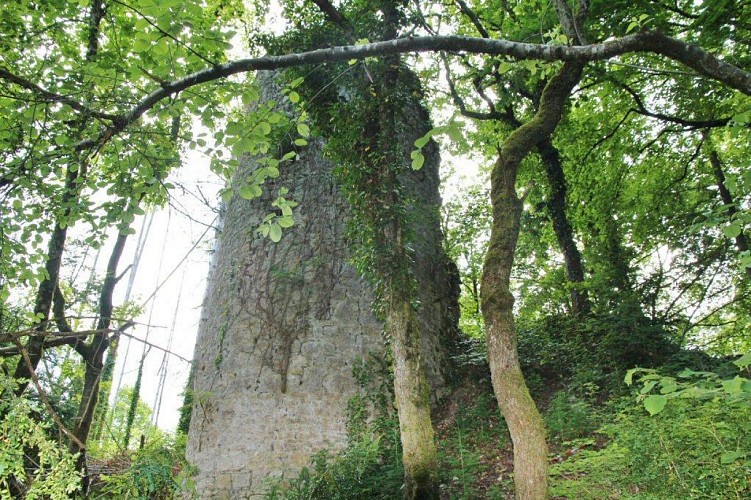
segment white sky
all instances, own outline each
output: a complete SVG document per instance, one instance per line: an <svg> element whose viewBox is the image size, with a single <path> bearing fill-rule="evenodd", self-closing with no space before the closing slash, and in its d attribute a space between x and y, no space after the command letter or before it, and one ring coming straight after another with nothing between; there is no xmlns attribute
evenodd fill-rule
<svg viewBox="0 0 751 500"><path fill-rule="evenodd" d="M156 211L134 281L131 300L141 305L149 298L160 283L165 282L154 298L145 305L143 314L135 319L139 324L127 331L132 335L169 350L185 359L192 359L209 261L215 234L214 229L205 226L215 222L215 213L195 197L181 191L180 185L197 194L201 192L206 199L217 205L217 192L222 186L221 180L210 172L207 159L197 154L189 154L171 180L179 187L171 192L172 205ZM146 355L141 390L141 398L154 410L162 364L166 366L165 382L158 422L160 428L171 431L175 429L179 418L178 410L182 403L182 394L190 368L190 364L176 356L168 355L152 347ZM113 388L117 387L122 376L122 386L133 386L144 347L142 343L124 337L121 341L114 377ZM120 269L124 269L132 263L139 235L132 235L121 258ZM115 304L121 304L124 300L129 276L125 275L116 289ZM146 214L137 219L133 226L140 232Z"/></svg>

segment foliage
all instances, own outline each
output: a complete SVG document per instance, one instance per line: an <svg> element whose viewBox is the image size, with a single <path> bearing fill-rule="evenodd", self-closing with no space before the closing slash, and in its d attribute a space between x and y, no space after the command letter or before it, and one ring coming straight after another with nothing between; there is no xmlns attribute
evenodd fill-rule
<svg viewBox="0 0 751 500"><path fill-rule="evenodd" d="M80 489L80 474L76 469L76 455L70 454L60 441L52 438L50 426L39 422L38 418L39 408L27 399L14 397L15 383L0 370L0 445L0 498L10 498L21 496L28 499L39 499L44 498L61 499L68 498Z"/></svg>
<svg viewBox="0 0 751 500"><path fill-rule="evenodd" d="M550 439L560 442L583 438L591 434L598 426L598 417L591 403L581 396L565 390L561 390L555 393L547 408L545 419Z"/></svg>
<svg viewBox="0 0 751 500"><path fill-rule="evenodd" d="M187 464L184 457L185 443L185 436L179 435L175 440L164 438L150 442L147 446L137 451L131 461L128 469L120 474L105 476L100 478L103 483L98 492L103 497L130 499L169 499L174 498L180 488L184 488L193 472L191 466Z"/></svg>
<svg viewBox="0 0 751 500"><path fill-rule="evenodd" d="M98 456L107 456L119 453L128 449L137 449L143 436L145 443L160 443L166 438L165 433L151 423L152 410L144 400L138 398L135 406L131 407L134 389L130 387L123 387L119 393L108 419L104 424L101 441L91 443L91 452ZM132 424L129 443L124 443L129 418L132 409Z"/></svg>
<svg viewBox="0 0 751 500"><path fill-rule="evenodd" d="M444 429L440 439L439 456L442 467L442 491L451 498L471 499L482 496L482 486L478 484L483 477L494 472L490 469L495 458L501 456L510 444L510 438L505 425L498 412L496 400L485 379L477 381L477 374L468 373L462 384L448 400L443 410L449 413L448 427Z"/></svg>
<svg viewBox="0 0 751 500"><path fill-rule="evenodd" d="M593 314L582 321L566 316L549 315L536 320L519 319L519 351L525 373L537 372L544 380L570 380L573 388L586 388L588 384L593 384L603 391L621 391L621 380L627 369L635 365L657 366L670 360L678 351L665 328L648 320L638 311L623 309L617 314Z"/></svg>
<svg viewBox="0 0 751 500"><path fill-rule="evenodd" d="M552 495L583 499L631 497L660 498L746 498L751 491L749 479L749 461L743 457L751 447L751 413L748 408L735 407L716 400L699 404L690 400L677 400L658 415L652 416L630 404L620 412L616 421L604 426L602 432L610 441L604 449L577 449L570 458L552 466Z"/></svg>
<svg viewBox="0 0 751 500"><path fill-rule="evenodd" d="M676 399L695 399L699 400L720 399L729 404L747 408L751 408L751 382L748 378L737 375L730 379L722 379L717 373L704 371L698 372L687 368L678 373L675 377L662 375L656 370L637 368L628 371L625 377L626 385L632 385L635 375L642 384L637 400L642 402L645 408L651 415L655 415L663 411L669 400ZM733 362L742 371L748 372L751 364L751 351Z"/></svg>

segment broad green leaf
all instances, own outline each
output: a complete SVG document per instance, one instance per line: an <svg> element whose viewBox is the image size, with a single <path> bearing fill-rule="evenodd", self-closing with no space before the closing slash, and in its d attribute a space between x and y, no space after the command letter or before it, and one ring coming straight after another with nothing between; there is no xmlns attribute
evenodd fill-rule
<svg viewBox="0 0 751 500"><path fill-rule="evenodd" d="M310 134L310 129L308 125L303 123L298 123L297 126L297 130L299 134L303 137L307 138Z"/></svg>
<svg viewBox="0 0 751 500"><path fill-rule="evenodd" d="M722 380L722 386L724 390L727 394L734 395L743 392L742 386L744 379L740 377L736 376L735 378L727 380Z"/></svg>
<svg viewBox="0 0 751 500"><path fill-rule="evenodd" d="M424 164L425 160L425 158L420 152L413 157L412 161L412 165L411 165L413 170L417 170L421 169Z"/></svg>
<svg viewBox="0 0 751 500"><path fill-rule="evenodd" d="M279 242L282 236L282 229L279 224L271 224L269 228L269 237L274 243Z"/></svg>
<svg viewBox="0 0 751 500"><path fill-rule="evenodd" d="M733 365L734 364L740 368L744 368L749 366L750 364L751 366L751 352L748 352L735 361L733 361Z"/></svg>
<svg viewBox="0 0 751 500"><path fill-rule="evenodd" d="M238 192L239 194L243 199L250 200L256 197L253 189L254 185L244 185L239 188Z"/></svg>
<svg viewBox="0 0 751 500"><path fill-rule="evenodd" d="M741 234L742 230L739 223L733 223L728 226L722 228L723 233L729 238L735 238Z"/></svg>
<svg viewBox="0 0 751 500"><path fill-rule="evenodd" d="M662 395L650 395L645 398L643 402L645 408L651 415L655 415L659 413L663 410L665 406L667 401L667 397Z"/></svg>
<svg viewBox="0 0 751 500"><path fill-rule="evenodd" d="M674 379L666 377L661 381L661 385L660 394L669 394L674 392L678 389L678 385Z"/></svg>
<svg viewBox="0 0 751 500"><path fill-rule="evenodd" d="M292 103L298 103L300 100L300 96L297 92L293 91L291 91L288 95L288 97Z"/></svg>
<svg viewBox="0 0 751 500"><path fill-rule="evenodd" d="M658 382L653 380L647 382L640 391L641 394L646 394L650 392L654 387L657 383Z"/></svg>
<svg viewBox="0 0 751 500"><path fill-rule="evenodd" d="M432 131L430 132L429 132L425 135L417 139L414 143L415 147L419 149L422 148L429 142L432 135Z"/></svg>
<svg viewBox="0 0 751 500"><path fill-rule="evenodd" d="M277 221L278 223L282 228L288 228L293 226L294 224L294 218L289 215L288 215L280 217Z"/></svg>

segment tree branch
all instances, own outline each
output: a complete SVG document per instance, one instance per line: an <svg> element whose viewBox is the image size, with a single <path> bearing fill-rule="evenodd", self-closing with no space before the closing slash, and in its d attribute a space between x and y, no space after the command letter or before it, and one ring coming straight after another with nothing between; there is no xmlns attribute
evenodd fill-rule
<svg viewBox="0 0 751 500"><path fill-rule="evenodd" d="M75 110L94 117L110 121L117 121L118 115L100 112L93 110L87 106L69 97L49 91L20 76L16 75L6 68L0 66L0 79L7 81L32 92L45 102L50 103L62 103L67 105Z"/></svg>
<svg viewBox="0 0 751 500"><path fill-rule="evenodd" d="M80 450L84 450L86 447L81 441L74 436L72 432L67 429L59 416L52 406L46 393L42 387L28 353L20 342L16 339L14 342L19 350L28 369L31 378L40 398L60 431L66 435Z"/></svg>
<svg viewBox="0 0 751 500"><path fill-rule="evenodd" d="M354 46L341 46L285 55L243 59L210 67L164 85L143 98L135 107L120 116L95 139L82 140L74 146L78 150L101 148L113 136L120 133L162 100L194 86L228 77L235 74L259 70L270 70L305 65L379 57L411 52L431 52L444 51L507 56L516 60L573 61L582 63L590 61L602 61L628 53L645 52L661 55L681 63L708 77L751 96L751 73L721 60L697 46L667 36L659 32L645 31L615 40L584 46L557 46L516 42L500 39L488 39L457 36L437 36L402 38Z"/></svg>

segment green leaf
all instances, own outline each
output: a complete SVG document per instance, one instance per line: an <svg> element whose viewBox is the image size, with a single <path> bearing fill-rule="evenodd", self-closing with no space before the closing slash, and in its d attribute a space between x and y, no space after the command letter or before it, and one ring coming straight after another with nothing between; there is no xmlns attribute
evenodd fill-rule
<svg viewBox="0 0 751 500"><path fill-rule="evenodd" d="M279 242L282 236L282 229L280 225L278 224L271 224L269 227L269 237L274 243Z"/></svg>
<svg viewBox="0 0 751 500"><path fill-rule="evenodd" d="M648 381L640 391L641 394L646 394L650 392L654 387L657 383L657 381L651 380L653 381Z"/></svg>
<svg viewBox="0 0 751 500"><path fill-rule="evenodd" d="M239 195L244 199L251 200L259 196L263 192L259 186L251 184L247 184L240 187L238 191Z"/></svg>
<svg viewBox="0 0 751 500"><path fill-rule="evenodd" d="M432 131L429 131L429 132L420 138L417 139L414 144L416 148L420 149L424 147L429 141L432 135Z"/></svg>
<svg viewBox="0 0 751 500"><path fill-rule="evenodd" d="M674 379L666 377L661 381L661 385L660 394L669 394L674 392L678 389L678 385L676 383Z"/></svg>
<svg viewBox="0 0 751 500"><path fill-rule="evenodd" d="M261 133L261 134L266 135L270 134L272 129L271 125L267 122L260 122L257 126L257 127Z"/></svg>
<svg viewBox="0 0 751 500"><path fill-rule="evenodd" d="M297 130L299 134L303 137L307 138L310 134L310 129L308 125L303 123L298 123L297 126Z"/></svg>
<svg viewBox="0 0 751 500"><path fill-rule="evenodd" d="M667 401L667 397L662 395L650 395L645 398L643 403L645 408L651 415L655 415L659 413L663 410L665 406Z"/></svg>
<svg viewBox="0 0 751 500"><path fill-rule="evenodd" d="M730 464L741 458L746 457L748 453L743 451L734 451L732 452L727 452L722 454L720 458L720 462L724 465Z"/></svg>
<svg viewBox="0 0 751 500"><path fill-rule="evenodd" d="M742 230L738 223L733 223L728 226L722 228L723 233L729 238L735 238L741 234Z"/></svg>
<svg viewBox="0 0 751 500"><path fill-rule="evenodd" d="M742 356L742 357L732 362L734 364L740 368L744 368L749 366L750 364L751 366L751 351Z"/></svg>
<svg viewBox="0 0 751 500"><path fill-rule="evenodd" d="M300 100L300 96L297 92L293 91L291 91L288 95L288 97L292 103L298 103Z"/></svg>
<svg viewBox="0 0 751 500"><path fill-rule="evenodd" d="M459 142L463 139L463 135L460 128L460 124L454 121L449 124L446 128L446 132L450 139L455 142Z"/></svg>
<svg viewBox="0 0 751 500"><path fill-rule="evenodd" d="M412 165L411 165L413 170L417 170L421 169L424 164L425 160L425 157L420 153L419 153L413 157L412 161Z"/></svg>
<svg viewBox="0 0 751 500"><path fill-rule="evenodd" d="M142 38L136 38L133 40L133 44L132 46L134 51L139 52L143 52L147 51L150 47L151 45L149 41Z"/></svg>
<svg viewBox="0 0 751 500"><path fill-rule="evenodd" d="M231 199L233 195L233 191L231 189L225 188L220 191L221 200L225 203L229 202Z"/></svg>
<svg viewBox="0 0 751 500"><path fill-rule="evenodd" d="M294 144L297 146L303 147L301 146L306 146L308 145L308 141L304 140L306 139L299 138L294 141Z"/></svg>
<svg viewBox="0 0 751 500"><path fill-rule="evenodd" d="M283 228L288 228L293 226L294 224L294 217L288 215L286 216L279 217L277 221L279 225Z"/></svg>
<svg viewBox="0 0 751 500"><path fill-rule="evenodd" d="M722 380L722 386L724 390L727 394L734 395L738 394L743 392L743 384L746 379L737 376L733 379L727 380Z"/></svg>

